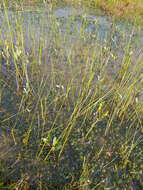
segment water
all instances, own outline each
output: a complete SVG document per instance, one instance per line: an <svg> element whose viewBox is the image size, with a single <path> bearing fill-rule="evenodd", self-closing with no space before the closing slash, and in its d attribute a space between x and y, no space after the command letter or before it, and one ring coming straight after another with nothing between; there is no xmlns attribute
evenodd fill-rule
<svg viewBox="0 0 143 190"><path fill-rule="evenodd" d="M40 38L44 37L44 40L47 42L49 38L50 29L52 21L54 20L54 24L57 24L57 27L63 34L66 33L67 28L67 21L69 24L69 40L73 31L73 24L77 31L80 27L81 20L86 22L85 30L87 35L90 33L94 35L99 35L100 42L103 43L104 39L111 33L112 18L106 15L101 11L97 9L93 11L92 9L84 10L83 9L70 7L58 7L53 10L47 10L47 8L40 8L34 9L31 7L25 7L24 12L20 11L15 11L9 10L8 12L9 20L13 34L16 29L16 24L19 14L20 18L20 21L22 25L23 34L25 42L25 46L28 50L28 47L32 47L32 39L33 37L36 45L35 47L39 47ZM116 26L117 30L115 38L116 41L120 40L120 36L125 35L128 39L132 31L133 25L125 20L116 21ZM4 14L1 10L0 13L0 20L1 30L0 35L1 33L1 38L6 39L8 35L8 30ZM143 42L143 37L142 33L137 37L137 31L134 31L134 36L136 36L136 42ZM72 22L74 18L74 23Z"/></svg>
<svg viewBox="0 0 143 190"><path fill-rule="evenodd" d="M55 57L56 52L54 51L62 52L62 57L65 56L65 61L67 57L71 58L73 54L75 58L75 62L78 62L78 57L82 50L86 46L90 48L90 45L96 43L97 39L100 47L106 47L110 42L111 54L117 56L118 60L116 63L118 70L121 65L122 59L124 52L125 47L129 40L131 33L133 37L131 45L133 50L133 63L141 54L143 57L143 29L141 25L135 26L133 32L133 23L129 22L124 19L114 21L113 18L108 16L98 9L88 9L74 8L70 6L62 7L61 6L53 9L48 9L44 7L25 7L23 11L8 10L8 14L10 26L13 38L13 43L15 50L18 45L17 39L21 36L17 36L17 31L21 31L19 25L21 25L22 31L24 48L26 53L33 59L32 56L39 55L41 50L41 62L47 63L49 56ZM0 36L1 42L0 46L3 50L3 45L6 39L9 39L9 32L7 23L6 18L3 11L0 11ZM114 63L113 59L108 67L110 75L113 71L112 67ZM2 66L3 73L5 73L5 67ZM59 56L56 62L59 62L61 58ZM10 39L9 41L9 46L11 46ZM55 38L56 40L56 48L55 45ZM117 73L116 68L114 73ZM96 64L96 59L94 60L95 64ZM114 31L113 35L110 34ZM11 63L12 67L15 66ZM79 61L82 63L82 59ZM109 38L112 36L112 39ZM120 49L117 47L120 46ZM97 56L98 58L98 51Z"/></svg>
<svg viewBox="0 0 143 190"><path fill-rule="evenodd" d="M87 46L95 42L98 38L98 42L101 47L107 44L111 39L110 47L111 49L111 54L117 54L117 56L122 58L124 51L125 47L129 40L131 35L133 36L131 45L134 50L133 54L135 60L141 55L143 55L143 27L140 25L134 27L132 23L124 19L117 20L113 20L113 18L108 16L98 9L88 9L74 8L70 6L64 7L57 7L53 9L48 9L44 7L25 7L24 11L20 11L8 10L8 14L11 31L12 32L14 48L19 45L16 40L18 37L16 32L20 30L19 25L21 25L25 51L30 55L31 55L33 51L38 54L41 48L42 61L47 62L48 56L49 53L54 56L55 54L55 50L52 46L55 42L55 38L58 44L58 50L62 49L63 54L70 56L73 52L73 49L76 53L78 58L78 51L81 51L82 47ZM0 30L1 45L0 46L3 47L4 41L9 38L9 32L6 19L4 12L0 11L0 25L2 26ZM110 40L110 38L113 31L115 32ZM119 45L121 50L117 50ZM74 47L78 47L76 51Z"/></svg>

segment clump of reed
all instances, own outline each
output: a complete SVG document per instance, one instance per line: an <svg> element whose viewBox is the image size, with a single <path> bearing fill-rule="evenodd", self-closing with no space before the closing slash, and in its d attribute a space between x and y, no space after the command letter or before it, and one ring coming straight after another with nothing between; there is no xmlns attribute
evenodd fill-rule
<svg viewBox="0 0 143 190"><path fill-rule="evenodd" d="M0 145L0 188L15 189L85 189L120 188L132 187L135 183L137 187L142 187L142 159L143 111L142 107L143 103L142 96L143 77L142 73L143 63L142 55L138 54L133 42L135 27L133 27L131 34L128 39L122 34L118 43L115 43L115 37L118 31L114 22L110 25L110 34L107 34L102 43L99 39L100 33L86 33L87 23L87 16L80 16L78 25L76 25L76 17L66 18L61 22L49 13L46 23L44 17L35 16L31 16L24 26L24 7L19 11L11 15L7 8L7 4L3 0L3 6L2 27L0 31L1 38L0 43L1 50L0 51L1 70L0 75ZM37 31L33 29L31 23L39 20ZM98 23L95 21L95 28L98 28Z"/></svg>

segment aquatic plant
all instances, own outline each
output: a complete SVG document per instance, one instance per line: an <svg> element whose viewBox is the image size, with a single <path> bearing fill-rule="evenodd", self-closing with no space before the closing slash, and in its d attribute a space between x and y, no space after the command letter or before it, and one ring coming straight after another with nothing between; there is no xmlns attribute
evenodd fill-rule
<svg viewBox="0 0 143 190"><path fill-rule="evenodd" d="M22 5L20 11L10 12L6 2L5 0L3 2L3 11L0 17L1 26L0 33L0 61L1 65L0 74L0 150L0 189L101 189L105 188L120 189L134 188L132 187L142 188L142 174L143 164L142 160L143 134L143 100L142 96L143 78L142 70L143 66L143 60L140 41L137 37L140 33L140 28L136 24L132 25L130 33L127 33L126 26L121 32L113 18L109 18L110 22L109 31L105 33L101 33L99 24L97 20L90 21L87 15L73 15L65 17L57 17L52 14L52 8L48 11L40 11L40 7L34 7L33 12ZM91 30L87 27L92 24Z"/></svg>

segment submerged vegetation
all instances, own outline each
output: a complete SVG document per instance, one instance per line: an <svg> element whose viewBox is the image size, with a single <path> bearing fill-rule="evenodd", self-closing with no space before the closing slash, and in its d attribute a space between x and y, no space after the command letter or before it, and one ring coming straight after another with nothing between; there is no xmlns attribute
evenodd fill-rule
<svg viewBox="0 0 143 190"><path fill-rule="evenodd" d="M75 189L84 190L107 189L143 189L143 153L143 59L142 34L143 28L136 23L132 24L123 23L123 27L116 23L113 17L108 17L109 21L103 20L102 16L99 17L103 23L99 23L98 19L91 20L91 17L79 11L77 15L74 10L70 16L57 16L52 8L43 8L46 4L42 4L42 8L38 7L31 10L21 4L20 11L13 11L8 9L7 1L3 0L2 7L0 14L0 127L0 189L43 190L66 190ZM102 29L102 24L105 25Z"/></svg>

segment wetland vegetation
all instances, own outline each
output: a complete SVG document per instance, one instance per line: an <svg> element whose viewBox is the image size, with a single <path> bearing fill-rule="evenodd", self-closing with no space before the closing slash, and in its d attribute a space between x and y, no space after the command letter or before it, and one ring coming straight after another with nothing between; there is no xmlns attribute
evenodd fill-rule
<svg viewBox="0 0 143 190"><path fill-rule="evenodd" d="M14 1L2 0L0 12L0 189L15 190L80 190L113 189L118 190L122 189L139 190L143 189L143 47L142 0L131 1L131 0L83 1L44 1L36 0ZM128 14L123 14L126 9Z"/></svg>

